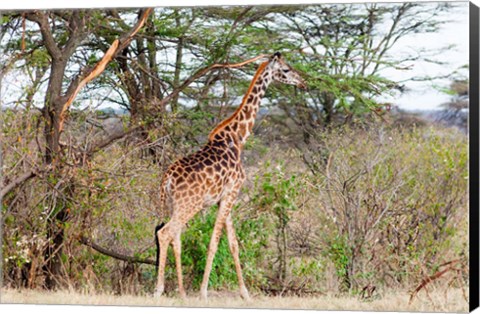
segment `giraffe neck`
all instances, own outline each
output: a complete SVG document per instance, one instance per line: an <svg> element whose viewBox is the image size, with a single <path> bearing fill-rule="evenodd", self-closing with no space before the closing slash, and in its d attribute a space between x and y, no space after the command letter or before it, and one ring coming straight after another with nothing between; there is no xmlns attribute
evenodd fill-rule
<svg viewBox="0 0 480 314"><path fill-rule="evenodd" d="M272 81L271 73L267 70L268 62L265 62L260 65L251 82L247 92L244 96L242 102L235 112L229 117L221 122L209 135L209 140L213 140L215 136L236 138L243 146L251 133L261 101L266 89Z"/></svg>

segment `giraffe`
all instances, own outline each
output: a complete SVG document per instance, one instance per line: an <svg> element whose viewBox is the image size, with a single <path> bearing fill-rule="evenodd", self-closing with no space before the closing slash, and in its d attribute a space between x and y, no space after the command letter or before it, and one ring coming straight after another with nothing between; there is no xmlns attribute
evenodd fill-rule
<svg viewBox="0 0 480 314"><path fill-rule="evenodd" d="M209 245L203 279L200 290L201 299L206 300L209 277L212 269L212 264L218 245L222 230L225 226L230 251L233 257L239 286L240 294L243 299L249 299L249 294L244 282L239 257L239 248L232 220L231 211L237 196L246 176L242 166L241 153L248 137L251 133L261 100L267 88L272 81L276 81L306 89L305 83L299 74L286 63L278 51L259 66L240 105L232 115L221 122L209 134L207 144L197 152L178 160L167 169L162 179L160 191L160 204L169 210L170 219L167 223L157 226L155 230L157 247L157 260L158 274L155 296L161 296L164 291L164 275L168 245L172 244L175 260L178 283L178 291L182 298L186 297L183 282L181 262L181 233L187 222L198 213L201 209L215 204L219 205L216 219Z"/></svg>

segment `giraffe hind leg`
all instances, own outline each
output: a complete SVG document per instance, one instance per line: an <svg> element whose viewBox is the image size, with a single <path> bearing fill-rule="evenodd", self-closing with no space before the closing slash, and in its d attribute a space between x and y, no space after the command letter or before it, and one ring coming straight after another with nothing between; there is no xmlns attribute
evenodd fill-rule
<svg viewBox="0 0 480 314"><path fill-rule="evenodd" d="M181 230L176 233L172 242L176 265L178 284L178 290L180 295L184 300L186 297L186 293L183 284L183 278L181 260Z"/></svg>
<svg viewBox="0 0 480 314"><path fill-rule="evenodd" d="M156 262L155 267L156 265L156 272L158 276L159 261L160 253L160 246L157 234L160 229L164 227L165 223L161 222L163 223L161 223L155 227L155 234L156 252Z"/></svg>
<svg viewBox="0 0 480 314"><path fill-rule="evenodd" d="M167 255L169 245L172 240L172 238L168 231L169 231L168 224L163 227L160 227L156 233L158 244L158 256L159 254L158 263L157 285L154 296L159 297L164 293L164 277Z"/></svg>

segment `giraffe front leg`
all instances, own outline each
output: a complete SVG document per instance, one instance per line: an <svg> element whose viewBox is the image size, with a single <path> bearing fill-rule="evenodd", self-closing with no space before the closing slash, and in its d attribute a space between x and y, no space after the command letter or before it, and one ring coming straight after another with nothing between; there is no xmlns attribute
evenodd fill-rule
<svg viewBox="0 0 480 314"><path fill-rule="evenodd" d="M234 260L237 275L239 286L240 293L241 297L245 300L250 300L249 294L244 282L242 272L239 256L239 247L233 224L231 213L227 216L225 224L227 236L230 250Z"/></svg>
<svg viewBox="0 0 480 314"><path fill-rule="evenodd" d="M218 244L225 221L226 217L225 211L222 205L221 205L218 212L215 224L211 238L207 255L207 258L205 267L204 274L200 290L201 298L205 301L207 298L207 293L209 278L211 272L213 260L218 247Z"/></svg>

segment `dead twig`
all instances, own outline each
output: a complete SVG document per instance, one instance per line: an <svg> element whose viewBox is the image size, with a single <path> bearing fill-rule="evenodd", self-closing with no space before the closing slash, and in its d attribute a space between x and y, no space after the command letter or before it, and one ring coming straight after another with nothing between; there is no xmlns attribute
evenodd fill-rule
<svg viewBox="0 0 480 314"><path fill-rule="evenodd" d="M417 294L423 289L428 292L426 288L426 286L442 276L446 273L453 270L453 271L457 271L459 270L455 267L459 262L463 261L461 259L457 259L442 264L438 267L441 268L446 266L450 266L446 268L435 273L434 275L424 278L420 284L412 293L410 297L409 304L411 304L411 303Z"/></svg>
<svg viewBox="0 0 480 314"><path fill-rule="evenodd" d="M87 72L82 80L78 84L69 96L67 100L63 106L60 115L60 131L64 130L63 129L63 124L65 119L65 115L73 101L84 86L102 73L110 62L117 54L128 46L134 37L142 27L153 9L148 7L143 13L132 30L124 37L115 40L99 62L95 66L94 68Z"/></svg>

